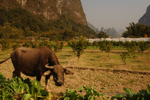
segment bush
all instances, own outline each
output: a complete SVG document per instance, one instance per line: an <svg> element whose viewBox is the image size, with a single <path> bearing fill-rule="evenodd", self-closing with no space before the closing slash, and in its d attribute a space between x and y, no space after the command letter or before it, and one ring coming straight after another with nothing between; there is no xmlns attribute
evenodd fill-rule
<svg viewBox="0 0 150 100"><path fill-rule="evenodd" d="M128 55L131 56L131 54L134 58L135 56L136 44L135 42L131 42L131 43L127 41L127 42L124 43L124 48L125 46L128 51Z"/></svg>
<svg viewBox="0 0 150 100"><path fill-rule="evenodd" d="M139 42L139 46L140 50L142 53L150 47L150 44L149 46L148 42Z"/></svg>
<svg viewBox="0 0 150 100"><path fill-rule="evenodd" d="M69 47L70 45L74 53L78 58L79 59L81 55L84 51L85 48L86 50L87 44L87 43L84 37L81 36L79 39L79 41L78 39L77 41L73 40L68 43Z"/></svg>
<svg viewBox="0 0 150 100"><path fill-rule="evenodd" d="M30 47L30 43L23 43L23 45L21 46L26 47Z"/></svg>
<svg viewBox="0 0 150 100"><path fill-rule="evenodd" d="M8 50L10 48L9 44L10 45L8 40L6 39L7 40L2 39L0 42L0 43L2 46L2 51Z"/></svg>
<svg viewBox="0 0 150 100"><path fill-rule="evenodd" d="M13 50L17 49L16 48L20 47L20 44L18 43L14 43L13 46Z"/></svg>
<svg viewBox="0 0 150 100"><path fill-rule="evenodd" d="M113 48L113 43L112 43L109 41L101 41L99 44L99 48L101 51L105 51L107 53L111 52L111 51Z"/></svg>

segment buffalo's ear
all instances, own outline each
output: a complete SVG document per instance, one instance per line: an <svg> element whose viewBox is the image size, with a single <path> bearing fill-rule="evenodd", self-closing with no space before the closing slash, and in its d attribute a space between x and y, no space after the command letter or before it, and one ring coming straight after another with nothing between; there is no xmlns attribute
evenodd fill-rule
<svg viewBox="0 0 150 100"><path fill-rule="evenodd" d="M64 67L64 72L65 74L69 74L73 75L74 73L65 68Z"/></svg>

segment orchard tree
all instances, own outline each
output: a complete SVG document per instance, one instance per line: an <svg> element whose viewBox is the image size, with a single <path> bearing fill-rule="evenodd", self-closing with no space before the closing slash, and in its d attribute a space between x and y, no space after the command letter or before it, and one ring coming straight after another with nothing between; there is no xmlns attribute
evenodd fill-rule
<svg viewBox="0 0 150 100"><path fill-rule="evenodd" d="M98 38L108 38L109 36L110 35L106 35L108 34L103 31L102 31L98 34Z"/></svg>
<svg viewBox="0 0 150 100"><path fill-rule="evenodd" d="M84 51L85 48L86 50L87 44L89 42L86 41L84 37L80 36L79 40L74 40L74 39L68 43L69 47L70 45L72 49L75 54L78 58L79 59L81 55Z"/></svg>

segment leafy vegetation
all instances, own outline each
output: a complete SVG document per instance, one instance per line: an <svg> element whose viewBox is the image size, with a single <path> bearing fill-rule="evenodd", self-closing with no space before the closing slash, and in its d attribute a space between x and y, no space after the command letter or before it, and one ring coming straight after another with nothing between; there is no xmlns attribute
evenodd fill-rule
<svg viewBox="0 0 150 100"><path fill-rule="evenodd" d="M137 23L136 24L133 22L129 24L131 25L125 28L128 30L126 31L121 35L124 37L150 37L150 26Z"/></svg>
<svg viewBox="0 0 150 100"><path fill-rule="evenodd" d="M125 94L120 94L113 96L112 96L111 100L114 100L116 98L118 100L123 100L125 98L127 100L149 100L150 98L150 84L148 84L148 86L147 90L141 90L137 93L135 93L131 90L133 89L129 89L125 88L123 90L127 93Z"/></svg>
<svg viewBox="0 0 150 100"><path fill-rule="evenodd" d="M107 53L111 52L111 51L113 48L113 44L109 41L102 41L100 42L99 43L99 48L101 51L105 51Z"/></svg>
<svg viewBox="0 0 150 100"><path fill-rule="evenodd" d="M7 81L6 79L0 72L0 100L15 100L21 98L21 100L30 100L28 99L38 100L40 98L44 99L45 98L51 99L51 96L53 96L42 88L40 82L34 80L32 81L29 79L25 79L24 81L21 77L17 78L13 78L10 80L8 79Z"/></svg>
<svg viewBox="0 0 150 100"><path fill-rule="evenodd" d="M96 99L96 95L97 97L102 96L103 100L105 100L105 98L104 94L101 94L97 92L94 88L94 87L91 86L91 88L85 87L87 86L83 86L77 90L79 91L77 92L76 90L72 90L68 89L66 90L66 94L65 92L61 98L64 98L64 100L99 100L97 99ZM84 92L85 92L85 95L79 94L78 92L81 92L79 93Z"/></svg>
<svg viewBox="0 0 150 100"><path fill-rule="evenodd" d="M106 34L108 33L106 33L102 31L98 34L98 36L96 37L101 38L108 38L110 36Z"/></svg>
<svg viewBox="0 0 150 100"><path fill-rule="evenodd" d="M84 51L84 48L85 50L87 46L87 42L84 37L80 36L79 40L75 41L77 40L73 40L68 43L69 47L70 45L74 53L78 58L79 59L81 55Z"/></svg>

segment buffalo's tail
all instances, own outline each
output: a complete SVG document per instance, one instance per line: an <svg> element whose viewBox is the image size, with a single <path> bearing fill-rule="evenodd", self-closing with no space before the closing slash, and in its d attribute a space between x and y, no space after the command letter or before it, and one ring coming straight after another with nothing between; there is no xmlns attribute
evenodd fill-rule
<svg viewBox="0 0 150 100"><path fill-rule="evenodd" d="M10 57L2 61L0 61L0 65L1 64L8 60L9 58L10 60Z"/></svg>

